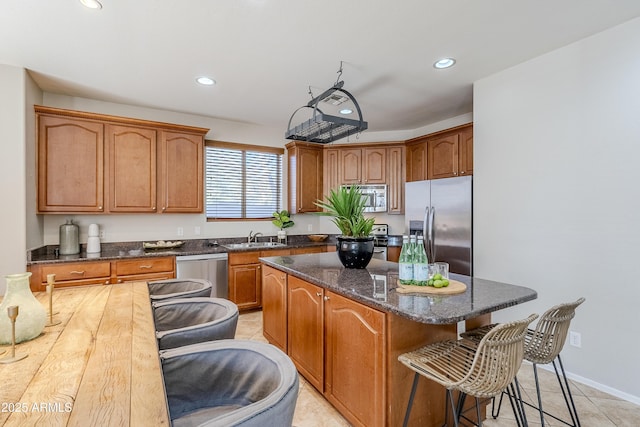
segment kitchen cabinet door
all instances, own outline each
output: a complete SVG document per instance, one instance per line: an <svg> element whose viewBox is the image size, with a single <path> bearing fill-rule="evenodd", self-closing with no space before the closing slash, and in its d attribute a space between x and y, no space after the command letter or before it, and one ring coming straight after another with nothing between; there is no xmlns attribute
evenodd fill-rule
<svg viewBox="0 0 640 427"><path fill-rule="evenodd" d="M428 141L428 179L436 179L457 176L458 172L458 150L459 134L453 134L436 137Z"/></svg>
<svg viewBox="0 0 640 427"><path fill-rule="evenodd" d="M464 129L460 132L459 141L459 175L473 175L473 130L472 126L467 127L469 128Z"/></svg>
<svg viewBox="0 0 640 427"><path fill-rule="evenodd" d="M262 291L261 280L261 264L246 264L244 265L230 265L228 271L229 299L237 305L239 310L244 310L260 308L262 303L261 295Z"/></svg>
<svg viewBox="0 0 640 427"><path fill-rule="evenodd" d="M109 212L156 212L156 149L157 133L156 129L130 126L107 124L106 129L106 137L108 152Z"/></svg>
<svg viewBox="0 0 640 427"><path fill-rule="evenodd" d="M326 353L324 390L325 396L352 424L364 426L384 426L386 423L384 383L385 375L385 314L326 290L324 301L326 345Z"/></svg>
<svg viewBox="0 0 640 427"><path fill-rule="evenodd" d="M473 130L472 125L468 125L453 130L438 136L428 139L428 179L433 179L444 178L468 175L472 175L473 171Z"/></svg>
<svg viewBox="0 0 640 427"><path fill-rule="evenodd" d="M363 179L362 170L362 150L359 148L348 149L342 148L339 152L339 172L341 183L346 185L361 184Z"/></svg>
<svg viewBox="0 0 640 427"><path fill-rule="evenodd" d="M415 142L407 145L406 173L407 173L406 181L408 182L426 180L427 178L427 145L426 140L419 140Z"/></svg>
<svg viewBox="0 0 640 427"><path fill-rule="evenodd" d="M115 261L113 270L116 276L112 283L120 283L136 281L145 281L170 279L175 277L175 257L171 256L169 257L152 257L121 260Z"/></svg>
<svg viewBox="0 0 640 427"><path fill-rule="evenodd" d="M204 135L176 132L162 131L160 137L160 193L161 213L203 213L204 183L203 171Z"/></svg>
<svg viewBox="0 0 640 427"><path fill-rule="evenodd" d="M288 309L288 325L296 325L288 329L288 354L302 375L318 390L322 393L324 373L323 367L324 363L323 303L324 289L289 275L288 280L288 299L287 303Z"/></svg>
<svg viewBox="0 0 640 427"><path fill-rule="evenodd" d="M325 149L323 154L324 158L323 160L324 166L324 176L323 193L325 196L330 194L330 190L335 190L341 185L341 178L339 172L339 149Z"/></svg>
<svg viewBox="0 0 640 427"><path fill-rule="evenodd" d="M404 147L393 147L388 148L387 157L387 175L388 189L387 193L388 213L391 214L404 214L404 209L405 159L405 152Z"/></svg>
<svg viewBox="0 0 640 427"><path fill-rule="evenodd" d="M30 284L31 290L35 292L46 291L47 281L48 274L55 274L55 287L62 287L92 285L104 285L110 283L111 269L111 263L108 261L97 261L95 262L79 262L40 264L33 264L27 267L27 270L32 273L30 280Z"/></svg>
<svg viewBox="0 0 640 427"><path fill-rule="evenodd" d="M270 343L276 346L286 353L287 351L287 275L283 272L263 264L262 269L262 295L263 335Z"/></svg>
<svg viewBox="0 0 640 427"><path fill-rule="evenodd" d="M38 125L37 146L38 190L38 199L37 208L39 213L58 212L99 213L104 212L104 125L99 122L77 118L52 116L41 114L36 109Z"/></svg>
<svg viewBox="0 0 640 427"><path fill-rule="evenodd" d="M362 173L363 177L362 184L383 184L387 183L387 161L386 163L387 152L387 148L364 148L363 152Z"/></svg>
<svg viewBox="0 0 640 427"><path fill-rule="evenodd" d="M289 211L293 213L318 212L322 210L315 205L315 201L319 200L323 198L323 149L316 144L304 143L295 141L286 145L289 167L288 179L289 183L289 190L288 194L289 198Z"/></svg>

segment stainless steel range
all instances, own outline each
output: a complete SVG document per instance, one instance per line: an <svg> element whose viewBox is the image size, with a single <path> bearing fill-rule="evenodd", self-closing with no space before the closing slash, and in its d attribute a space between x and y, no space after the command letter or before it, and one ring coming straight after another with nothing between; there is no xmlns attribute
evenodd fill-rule
<svg viewBox="0 0 640 427"><path fill-rule="evenodd" d="M372 231L372 235L374 236L374 251L373 258L381 259L387 261L388 231L388 224L374 224Z"/></svg>

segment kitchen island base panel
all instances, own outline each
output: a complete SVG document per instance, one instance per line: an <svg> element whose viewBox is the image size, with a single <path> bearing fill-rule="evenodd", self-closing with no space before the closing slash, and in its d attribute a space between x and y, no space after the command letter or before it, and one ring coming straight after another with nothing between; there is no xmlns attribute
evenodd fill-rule
<svg viewBox="0 0 640 427"><path fill-rule="evenodd" d="M449 339L457 339L457 324L431 325L415 322L399 316L387 313L387 354L388 364L387 377L388 421L387 426L401 426L403 422L415 373L398 361L398 356L406 352L415 350L426 345ZM408 426L440 426L444 424L445 394L445 388L434 382L422 378L418 384Z"/></svg>

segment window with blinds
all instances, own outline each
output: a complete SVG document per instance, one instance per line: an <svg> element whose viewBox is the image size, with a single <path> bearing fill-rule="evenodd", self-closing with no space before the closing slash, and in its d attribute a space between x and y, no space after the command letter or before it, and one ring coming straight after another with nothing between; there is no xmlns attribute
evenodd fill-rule
<svg viewBox="0 0 640 427"><path fill-rule="evenodd" d="M271 218L274 211L281 210L283 188L282 177L283 159L284 149L213 141L207 141L205 149L206 162L205 167L206 181L205 198L207 219L250 219Z"/></svg>

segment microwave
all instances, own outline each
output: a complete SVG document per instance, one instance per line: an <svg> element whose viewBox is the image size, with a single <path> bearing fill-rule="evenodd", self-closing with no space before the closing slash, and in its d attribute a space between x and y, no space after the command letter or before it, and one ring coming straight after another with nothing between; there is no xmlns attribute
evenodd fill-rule
<svg viewBox="0 0 640 427"><path fill-rule="evenodd" d="M365 207L364 212L387 212L387 185L381 184L379 185L360 185L358 186L365 202ZM352 185L344 185L343 187L349 189Z"/></svg>

